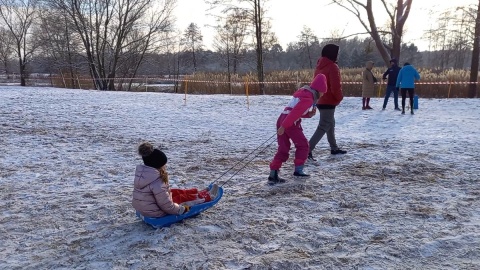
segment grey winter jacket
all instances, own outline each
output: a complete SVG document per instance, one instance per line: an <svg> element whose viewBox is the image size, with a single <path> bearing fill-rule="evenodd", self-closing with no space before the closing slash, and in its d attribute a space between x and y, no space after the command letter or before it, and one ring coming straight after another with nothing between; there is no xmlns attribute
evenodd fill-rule
<svg viewBox="0 0 480 270"><path fill-rule="evenodd" d="M164 184L160 176L160 172L155 168L143 165L137 165L135 173L132 206L144 216L149 217L161 217L170 214L176 215L183 214L185 208L173 202L171 192L168 184Z"/></svg>

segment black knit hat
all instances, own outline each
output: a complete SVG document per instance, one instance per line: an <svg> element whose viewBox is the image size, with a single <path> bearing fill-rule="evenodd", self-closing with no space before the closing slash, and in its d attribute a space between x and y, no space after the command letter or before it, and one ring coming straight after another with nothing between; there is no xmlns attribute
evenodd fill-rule
<svg viewBox="0 0 480 270"><path fill-rule="evenodd" d="M339 49L339 46L334 44L328 44L323 47L321 54L322 57L325 57L331 60L332 61L337 61Z"/></svg>
<svg viewBox="0 0 480 270"><path fill-rule="evenodd" d="M140 145L138 149L139 154L141 155L145 165L151 167L156 168L160 168L166 164L168 159L164 152L158 149L154 149L152 144L145 142Z"/></svg>

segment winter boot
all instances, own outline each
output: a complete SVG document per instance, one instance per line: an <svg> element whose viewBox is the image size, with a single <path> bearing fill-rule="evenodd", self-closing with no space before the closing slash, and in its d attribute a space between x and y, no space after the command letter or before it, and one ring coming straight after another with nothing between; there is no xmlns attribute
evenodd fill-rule
<svg viewBox="0 0 480 270"><path fill-rule="evenodd" d="M297 167L296 165L295 170L293 174L295 176L304 177L308 177L311 175L306 174L303 170L304 166L302 165L298 166Z"/></svg>
<svg viewBox="0 0 480 270"><path fill-rule="evenodd" d="M339 149L335 149L337 150L331 150L331 154L333 155L342 154L346 154L347 152L347 151Z"/></svg>
<svg viewBox="0 0 480 270"><path fill-rule="evenodd" d="M286 180L279 177L278 174L278 170L271 170L268 179L268 184L273 185L279 183L284 183Z"/></svg>
<svg viewBox="0 0 480 270"><path fill-rule="evenodd" d="M318 161L315 159L314 158L312 152L309 152L308 156L308 160L314 161Z"/></svg>
<svg viewBox="0 0 480 270"><path fill-rule="evenodd" d="M212 199L211 195L208 190L203 190L198 192L198 198L200 199L204 199L204 202L208 202L212 201Z"/></svg>

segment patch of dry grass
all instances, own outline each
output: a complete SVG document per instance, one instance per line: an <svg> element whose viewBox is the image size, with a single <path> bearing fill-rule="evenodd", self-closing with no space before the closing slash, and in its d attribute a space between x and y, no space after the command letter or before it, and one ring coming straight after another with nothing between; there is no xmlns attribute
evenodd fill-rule
<svg viewBox="0 0 480 270"><path fill-rule="evenodd" d="M182 82L181 91L183 92L199 94L225 94L246 95L244 94L252 95L261 94L256 74L250 73L243 76L236 75L231 78L231 86L229 86L227 74L219 73L198 73L184 77L188 82ZM444 98L451 97L460 98L467 97L468 89L468 84L459 84L459 82L467 82L469 79L469 70L449 70L437 71L429 69L418 69L422 79L416 86L416 93L420 96L426 98ZM278 71L265 74L265 94L274 95L287 95L291 94L298 88L304 84L308 84L312 78L312 70L302 70L300 71ZM345 96L361 96L361 80L362 68L341 69L343 83L342 88ZM377 96L380 97L384 96L386 88L386 83L377 84ZM374 74L380 82L384 69L374 69Z"/></svg>
<svg viewBox="0 0 480 270"><path fill-rule="evenodd" d="M221 94L244 95L257 95L261 94L274 95L290 95L301 86L310 82L313 75L312 70L302 70L298 71L276 71L265 74L264 93L261 92L256 73L248 73L243 75L233 74L228 78L228 73L209 73L199 72L192 75L182 76L177 92L191 94ZM469 70L444 70L418 69L422 80L416 84L415 93L424 98L467 98L468 86L465 82L469 81ZM361 75L364 68L341 69L342 83L342 89L345 96L361 96ZM131 91L167 91L163 89L158 89L158 86L144 86L155 82L156 78L138 78L133 81ZM75 79L76 88L93 89L92 79L81 77ZM50 80L54 87L72 87L72 81L58 77ZM376 96L381 97L385 95L386 84L382 82L376 86ZM124 79L116 79L117 90L127 89L129 81ZM384 68L374 68L373 72L377 79L381 80ZM171 87L168 91L173 91L173 87ZM174 79L169 82L174 84Z"/></svg>

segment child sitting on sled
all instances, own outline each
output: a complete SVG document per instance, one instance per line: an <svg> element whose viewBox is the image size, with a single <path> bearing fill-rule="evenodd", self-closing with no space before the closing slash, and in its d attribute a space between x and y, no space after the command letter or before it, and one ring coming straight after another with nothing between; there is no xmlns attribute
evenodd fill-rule
<svg viewBox="0 0 480 270"><path fill-rule="evenodd" d="M315 104L322 95L327 92L326 76L322 74L318 74L310 84L302 87L295 92L291 100L280 115L277 121L277 134L278 150L270 164L270 174L268 178L268 184L274 184L286 181L279 177L278 173L283 163L287 161L289 157L289 153L291 146L290 139L294 144L296 149L294 162L295 168L293 176L307 177L310 176L303 171L304 165L308 157L309 147L309 143L304 134L301 124L301 118L310 118L314 116L316 112ZM312 106L313 110L309 111Z"/></svg>
<svg viewBox="0 0 480 270"><path fill-rule="evenodd" d="M154 149L153 145L147 142L143 142L138 148L138 152L142 157L144 165L137 165L135 173L133 196L132 203L133 207L145 217L161 217L169 214L174 215L180 215L189 211L191 205L212 201L217 196L218 190L218 186L214 183L210 191L206 189L199 191L195 188L189 189L170 189L168 177L166 170L167 156L163 152L158 149Z"/></svg>

